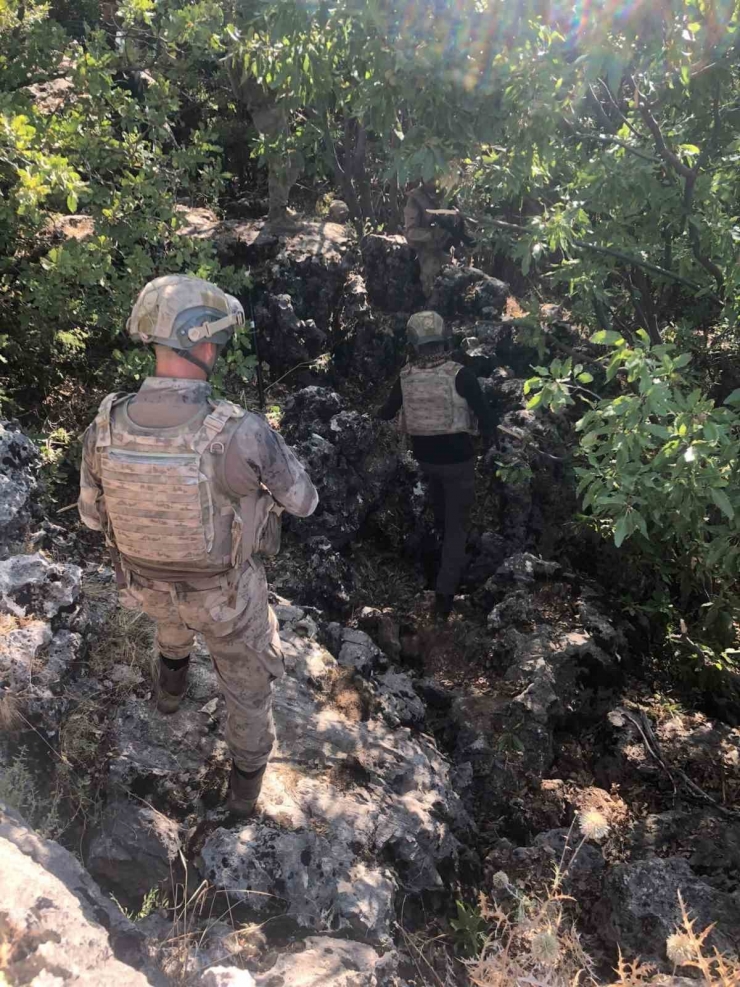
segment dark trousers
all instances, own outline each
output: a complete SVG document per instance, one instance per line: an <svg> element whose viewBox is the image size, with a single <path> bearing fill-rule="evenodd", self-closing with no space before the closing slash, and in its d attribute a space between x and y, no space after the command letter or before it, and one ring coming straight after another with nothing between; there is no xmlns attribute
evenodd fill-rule
<svg viewBox="0 0 740 987"><path fill-rule="evenodd" d="M419 466L429 482L436 526L443 532L443 539L441 561L436 583L436 592L446 595L455 595L466 560L466 546L469 515L474 502L475 463L473 458L460 463L442 464L419 462Z"/></svg>

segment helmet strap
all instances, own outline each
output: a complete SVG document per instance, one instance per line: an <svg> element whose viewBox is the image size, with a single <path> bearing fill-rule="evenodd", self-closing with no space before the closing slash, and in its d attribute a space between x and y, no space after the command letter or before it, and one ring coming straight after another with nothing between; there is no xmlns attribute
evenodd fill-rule
<svg viewBox="0 0 740 987"><path fill-rule="evenodd" d="M205 372L208 379L213 371L213 367L210 367L189 351L179 349L174 351L181 357Z"/></svg>

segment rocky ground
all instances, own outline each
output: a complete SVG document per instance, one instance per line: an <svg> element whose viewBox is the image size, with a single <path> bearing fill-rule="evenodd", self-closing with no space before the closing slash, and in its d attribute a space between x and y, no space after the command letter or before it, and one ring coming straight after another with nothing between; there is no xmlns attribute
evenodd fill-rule
<svg viewBox="0 0 740 987"><path fill-rule="evenodd" d="M740 729L734 681L712 698L666 692L648 659L648 629L636 618L626 619L615 600L630 576L614 553L571 522L575 501L567 460L569 422L524 411L521 388L537 352L521 342L507 285L470 268L446 268L431 303L453 322L460 359L474 369L505 430L478 464L478 495L464 583L451 624L439 627L430 620L422 562L434 547L422 481L398 431L371 416L402 362L404 319L419 304L418 270L403 239L370 235L360 243L339 223L312 221L291 238L269 236L258 221L219 221L203 210L190 210L191 232L214 238L225 259L254 267L256 314L269 367L271 416L311 470L322 500L313 518L287 522L284 552L269 568L289 674L275 692L279 742L255 820L236 826L223 811L228 770L221 701L206 652L196 653L187 700L171 718L157 715L151 697L152 630L146 617L117 608L114 578L98 542L70 522L64 529L45 517L36 451L17 428L0 429L0 966L9 984L123 983L351 987L470 984L464 958L482 947L481 932L551 889L563 893L598 982L611 983L618 952L654 964L655 983L675 983L665 944L680 919L679 891L700 929L716 922L707 945L740 953ZM542 321L552 344L589 352L577 332L550 311Z"/></svg>

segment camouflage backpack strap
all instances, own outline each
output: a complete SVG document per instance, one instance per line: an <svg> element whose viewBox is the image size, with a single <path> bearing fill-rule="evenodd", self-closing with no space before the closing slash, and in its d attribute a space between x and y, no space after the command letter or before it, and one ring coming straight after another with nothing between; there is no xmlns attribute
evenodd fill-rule
<svg viewBox="0 0 740 987"><path fill-rule="evenodd" d="M114 407L130 396L124 392L113 392L105 397L100 405L95 419L96 433L96 449L108 448L111 444L111 423L110 425L111 414Z"/></svg>
<svg viewBox="0 0 740 987"><path fill-rule="evenodd" d="M193 449L201 455L207 451L216 454L223 454L225 450L225 443L218 438L224 429L231 420L242 418L245 414L244 410L233 402L222 400L214 404L212 411L205 419L201 428L193 440Z"/></svg>

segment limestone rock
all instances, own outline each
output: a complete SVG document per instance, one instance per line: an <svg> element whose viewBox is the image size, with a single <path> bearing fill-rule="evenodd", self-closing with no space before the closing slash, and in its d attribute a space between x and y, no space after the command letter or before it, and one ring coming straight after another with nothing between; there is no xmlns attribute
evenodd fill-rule
<svg viewBox="0 0 740 987"><path fill-rule="evenodd" d="M30 518L30 499L37 485L33 471L38 457L37 449L30 440L11 423L6 421L0 421L0 558L4 558L23 542L28 533Z"/></svg>
<svg viewBox="0 0 740 987"><path fill-rule="evenodd" d="M301 951L282 953L273 967L256 978L257 987L381 987L386 982L382 972L388 965L372 946L350 940L321 937L310 937L305 940Z"/></svg>
<svg viewBox="0 0 740 987"><path fill-rule="evenodd" d="M341 629L341 641L337 659L338 663L343 667L353 669L357 671L367 672L385 660L380 650L367 633L351 628L346 627Z"/></svg>
<svg viewBox="0 0 740 987"><path fill-rule="evenodd" d="M393 730L378 720L352 720L329 702L328 683L341 665L315 642L289 633L284 640L288 676L276 685L275 702L278 748L268 769L257 816L247 827L218 830L207 838L201 853L205 877L217 886L230 890L257 911L271 907L271 894L284 899L286 911L300 926L322 932L343 927L379 941L387 940L391 929L395 891L401 880L405 889L439 888L456 867L458 843L453 830L463 831L470 823L450 785L449 766L430 741L401 728ZM345 636L339 628L339 646L378 650L363 632L351 631ZM244 889L264 892L261 896L244 893Z"/></svg>
<svg viewBox="0 0 740 987"><path fill-rule="evenodd" d="M87 855L87 866L95 878L129 896L142 896L154 887L170 879L177 866L178 851L180 847L179 830L175 822L147 806L117 799L107 806L93 836Z"/></svg>
<svg viewBox="0 0 740 987"><path fill-rule="evenodd" d="M395 958L393 953L381 957L372 946L351 940L331 938L327 936L313 936L306 939L294 948L279 954L274 965L264 972L255 976L244 970L225 966L214 967L204 973L200 982L205 987L385 987L395 965Z"/></svg>
<svg viewBox="0 0 740 987"><path fill-rule="evenodd" d="M199 712L202 705L188 704L167 719L158 713L150 700L131 697L117 709L113 722L114 755L110 763L110 778L113 785L127 791L137 780L149 794L159 793L160 807L165 808L172 802L185 806L188 802L188 783L205 775L205 762L223 742L210 728L210 714ZM209 699L219 695L215 681Z"/></svg>
<svg viewBox="0 0 740 987"><path fill-rule="evenodd" d="M377 704L385 720L391 727L404 726L412 726L420 728L425 720L425 707L415 689L412 681L408 675L390 668L377 681Z"/></svg>
<svg viewBox="0 0 740 987"><path fill-rule="evenodd" d="M390 424L375 420L368 415L340 410L327 418L328 409L341 405L341 399L326 389L311 387L298 392L286 407L283 423L285 435L309 470L319 492L319 506L313 515L296 523L286 522L301 540L322 537L328 539L335 550L344 547L356 538L368 516L384 499L394 480L399 463L399 442L397 433Z"/></svg>
<svg viewBox="0 0 740 987"><path fill-rule="evenodd" d="M545 617L537 585L538 574L555 574L560 566L523 553L507 560L490 581L500 601L489 616L489 626L495 635L491 643L505 682L512 683L507 695L462 695L455 700L451 717L456 726L456 762L472 762L477 786L488 800L503 803L519 824L529 828L533 819L527 808L528 792L538 787L552 765L555 753L553 734L557 726L571 718L586 715L598 719L600 714L596 699L603 694L602 702L609 704L608 688L620 682L621 667L618 655L606 652L585 629L565 633ZM564 591L566 601L573 598L568 584L550 584L550 598L558 585ZM544 597L545 614L549 605Z"/></svg>
<svg viewBox="0 0 740 987"><path fill-rule="evenodd" d="M421 307L423 303L419 273L418 261L414 250L408 244L404 235L391 235L371 234L362 240L362 251L368 295L371 304L384 311L397 312L411 312Z"/></svg>
<svg viewBox="0 0 740 987"><path fill-rule="evenodd" d="M246 970L235 967L218 966L209 968L203 975L200 980L202 987L255 987L255 981L251 974Z"/></svg>
<svg viewBox="0 0 740 987"><path fill-rule="evenodd" d="M334 315L340 308L345 281L357 262L351 228L332 222L303 222L300 230L294 235L286 237L276 258L267 268L267 287L271 294L290 294L298 319L313 319L321 332L329 333Z"/></svg>
<svg viewBox="0 0 740 987"><path fill-rule="evenodd" d="M286 402L283 412L283 424L287 426L299 426L303 423L317 420L328 423L333 417L344 409L343 399L334 391L329 388L312 385L301 389L290 396Z"/></svg>
<svg viewBox="0 0 740 987"><path fill-rule="evenodd" d="M0 563L0 619L3 625L3 632L0 638L0 689L5 688L21 696L26 713L49 731L56 729L65 703L62 686L81 650L85 618L77 615L81 584L81 570L75 565L51 563L42 554L10 556Z"/></svg>
<svg viewBox="0 0 740 987"><path fill-rule="evenodd" d="M333 352L333 368L355 385L376 387L378 381L392 376L403 361L406 317L382 316L370 306L365 280L358 274L350 274L345 285L342 298L342 322L347 328L344 336Z"/></svg>
<svg viewBox="0 0 740 987"><path fill-rule="evenodd" d="M204 876L216 886L230 891L256 912L272 908L277 900L297 925L317 933L344 929L377 941L387 941L392 930L396 890L401 884L409 892L443 888L456 872L460 847L458 839L472 826L451 783L449 764L429 738L415 735L404 727L391 728L379 716L362 719L347 714L333 702L332 685L343 671L340 663L312 636L300 634L299 608L282 608L282 637L287 675L275 685L274 711L278 744L266 774L257 814L247 827L226 828L220 793L212 816L218 828L208 831L200 851ZM194 812L219 760L228 760L223 741L223 704L210 705L218 687L205 657L195 653L191 662L192 683L180 709L168 718L158 714L150 701L131 697L121 703L113 723L110 777L113 788L122 787L144 795L152 807L170 816ZM417 712L406 676L372 678L388 660L364 632L339 627L335 636L338 655L343 648L358 649L367 657L370 678L362 680L370 696L391 695ZM118 859L132 861L145 849L147 879L163 870L175 844L176 830L172 824L163 835L140 834L132 820L129 834L116 839ZM104 822L106 838L120 828L114 807ZM103 841L94 853L98 862L107 854ZM104 865L106 877L116 879L112 863Z"/></svg>
<svg viewBox="0 0 740 987"><path fill-rule="evenodd" d="M498 839L485 859L485 870L487 882L495 886L494 875L503 871L513 886L547 886L551 884L555 870L562 860L565 865L564 892L575 896L581 905L590 905L600 897L606 864L600 848L587 843L582 845L573 859L573 854L580 842L580 834L564 828L560 828L539 834L530 846L517 847L507 839Z"/></svg>
<svg viewBox="0 0 740 987"><path fill-rule="evenodd" d="M129 965L143 963L143 938L133 925L101 891L71 854L53 841L45 840L34 833L14 811L0 804L0 931L21 946L11 960L9 974L13 983L48 983L93 986L110 982L125 987L145 987L152 981ZM41 980L45 973L54 981Z"/></svg>
<svg viewBox="0 0 740 987"><path fill-rule="evenodd" d="M443 268L435 283L429 307L443 316L450 317L466 315L496 316L502 312L510 291L509 285L474 268L448 265Z"/></svg>
<svg viewBox="0 0 740 987"><path fill-rule="evenodd" d="M500 566L495 575L496 584L519 584L531 587L538 579L550 579L558 573L561 567L557 562L544 560L529 553L520 553L510 557Z"/></svg>
<svg viewBox="0 0 740 987"><path fill-rule="evenodd" d="M217 886L233 892L257 912L271 908L276 891L283 900L286 914L294 918L299 927L318 930L351 929L364 936L383 940L389 936L394 915L393 906L395 883L385 869L367 866L356 859L347 845L338 844L312 832L287 833L254 823L237 831L218 829L208 839L202 853L205 877Z"/></svg>
<svg viewBox="0 0 740 987"><path fill-rule="evenodd" d="M321 353L326 344L326 333L318 328L312 319L301 319L296 314L290 293L267 294L255 309L255 322L260 335L260 358L269 363L273 376L313 359Z"/></svg>
<svg viewBox="0 0 740 987"><path fill-rule="evenodd" d="M644 961L666 964L666 938L673 933L680 922L679 892L696 922L695 927L699 932L711 924L717 923L708 940L708 947L716 946L721 951L740 953L740 903L735 896L714 889L698 878L684 858L658 858L617 865L608 872L605 882L603 906L609 921L606 933L614 942L619 944L626 958L640 957Z"/></svg>
<svg viewBox="0 0 740 987"><path fill-rule="evenodd" d="M400 626L398 619L392 612L386 612L370 607L364 607L360 613L358 621L361 627L374 637L378 645L391 661L398 661L401 655Z"/></svg>
<svg viewBox="0 0 740 987"><path fill-rule="evenodd" d="M79 597L81 585L81 570L78 566L52 563L38 553L31 555L21 555L12 557L0 563L0 605L5 613L22 618L33 615L49 619L55 617L61 609L73 606Z"/></svg>

